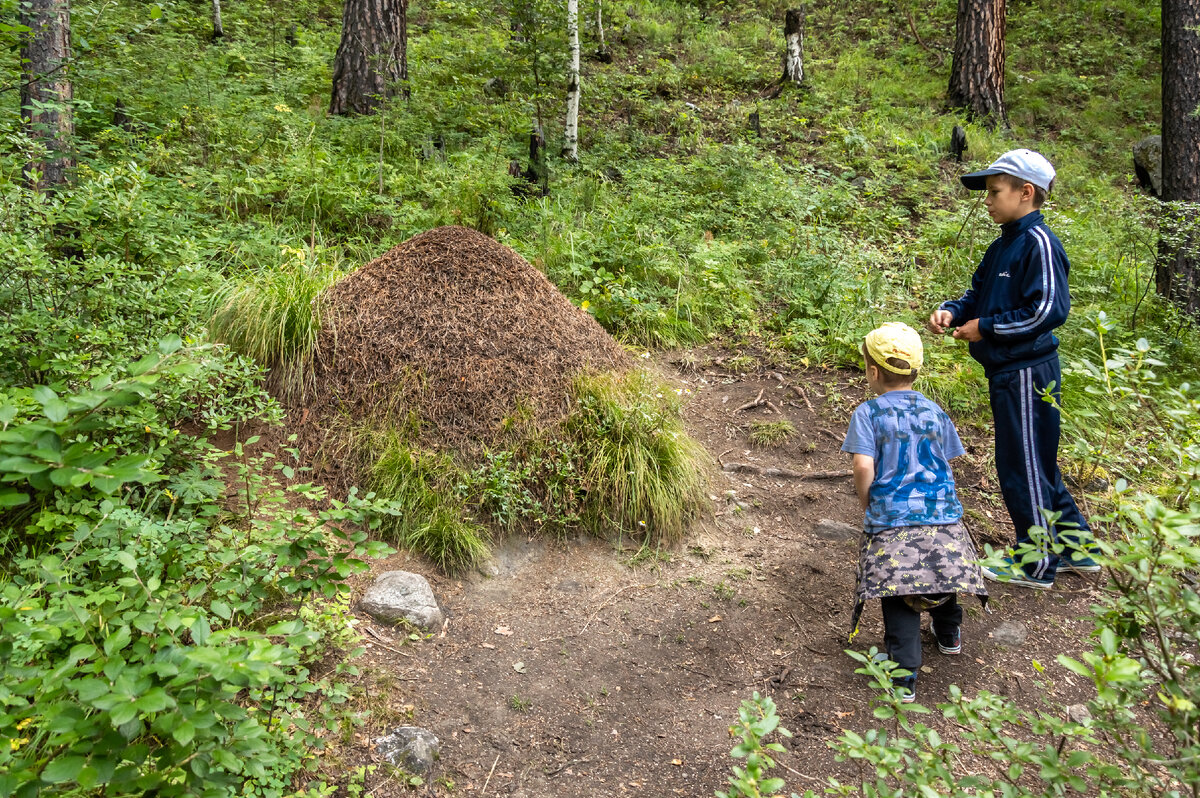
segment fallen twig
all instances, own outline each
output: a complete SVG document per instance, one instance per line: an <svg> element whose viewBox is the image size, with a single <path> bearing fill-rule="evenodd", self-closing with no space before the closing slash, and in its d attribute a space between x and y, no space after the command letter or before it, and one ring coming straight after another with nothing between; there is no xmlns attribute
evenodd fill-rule
<svg viewBox="0 0 1200 798"><path fill-rule="evenodd" d="M758 407L763 404L763 396L765 389L761 389L755 399L737 408L733 411L735 414L742 411Z"/></svg>
<svg viewBox="0 0 1200 798"><path fill-rule="evenodd" d="M486 794L486 790L492 776L494 772L499 759L501 755L498 754L495 759L487 777L484 784L480 794L482 796Z"/></svg>
<svg viewBox="0 0 1200 798"><path fill-rule="evenodd" d="M815 410L805 391L801 387L792 385L792 390L797 393L811 412L815 412Z"/></svg>
<svg viewBox="0 0 1200 798"><path fill-rule="evenodd" d="M407 658L411 658L410 654L406 653L387 645L386 639L369 626L365 626L364 630L368 635L375 640L377 645L387 650Z"/></svg>

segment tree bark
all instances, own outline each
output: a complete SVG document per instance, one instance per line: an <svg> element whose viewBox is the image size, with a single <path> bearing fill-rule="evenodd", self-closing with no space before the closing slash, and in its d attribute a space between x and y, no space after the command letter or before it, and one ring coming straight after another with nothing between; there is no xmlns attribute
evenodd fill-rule
<svg viewBox="0 0 1200 798"><path fill-rule="evenodd" d="M1005 32L1005 0L958 0L955 44L947 99L951 106L965 108L971 116L994 126L998 124L1007 126L1006 108L1004 102Z"/></svg>
<svg viewBox="0 0 1200 798"><path fill-rule="evenodd" d="M69 151L74 130L71 104L73 93L69 72L71 54L69 0L25 0L17 5L21 10L19 23L31 29L24 36L21 49L22 73L20 100L22 118L32 137L43 144L47 151L44 158L37 158L26 165L25 176L38 189L66 183L68 169L75 165Z"/></svg>
<svg viewBox="0 0 1200 798"><path fill-rule="evenodd" d="M578 120L581 88L580 83L580 50L578 16L578 0L567 0L567 28L570 56L569 82L567 92L567 106L564 144L562 156L569 161L578 161Z"/></svg>
<svg viewBox="0 0 1200 798"><path fill-rule="evenodd" d="M334 61L330 114L367 114L373 112L386 99L401 93L407 96L406 17L408 0L345 0L342 37Z"/></svg>
<svg viewBox="0 0 1200 798"><path fill-rule="evenodd" d="M804 80L803 63L803 29L805 16L803 7L796 9L788 9L786 13L784 30L786 47L783 63L783 69L782 82L790 82L799 87Z"/></svg>
<svg viewBox="0 0 1200 798"><path fill-rule="evenodd" d="M1196 117L1200 109L1200 0L1162 0L1162 184L1161 199L1165 202L1163 225L1160 229L1159 254L1156 270L1156 288L1161 295L1173 300L1193 316L1200 316L1200 118Z"/></svg>
<svg viewBox="0 0 1200 798"><path fill-rule="evenodd" d="M214 42L224 37L224 33L221 15L221 0L212 0L212 8L213 30L212 38Z"/></svg>
<svg viewBox="0 0 1200 798"><path fill-rule="evenodd" d="M596 24L598 40L598 47L596 53L596 59L603 63L612 63L612 55L606 43L603 23L602 4L602 0L596 0Z"/></svg>

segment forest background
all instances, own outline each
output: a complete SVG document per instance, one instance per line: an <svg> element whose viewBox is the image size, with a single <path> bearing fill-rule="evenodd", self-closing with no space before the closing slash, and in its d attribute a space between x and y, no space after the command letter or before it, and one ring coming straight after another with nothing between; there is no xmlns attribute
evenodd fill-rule
<svg viewBox="0 0 1200 798"><path fill-rule="evenodd" d="M949 0L812 4L806 11L804 87L778 86L786 2L609 2L603 6L611 62L584 57L578 163L559 159L568 52L563 9L556 3L414 2L408 9L408 92L367 117L328 116L331 68L341 29L341 6L307 1L223 4L224 37L214 41L207 3L76 3L72 9L75 173L59 191L33 191L22 173L40 145L19 120L19 27L0 22L6 103L0 121L0 375L0 489L6 569L0 583L0 655L7 673L0 694L0 795L45 790L142 792L335 790L312 774L327 731L353 723L337 707L347 696L338 671L313 679L311 665L354 638L338 621L339 581L382 548L364 533L396 509L355 495L297 510L274 480L294 478L295 464L235 455L222 461L204 441L212 431L280 415L261 380L277 351L214 344L207 330L214 299L248 283L306 302L332 280L415 234L445 223L471 226L516 249L618 338L638 348L686 347L710 341L754 359L778 360L800 368L857 367L862 334L886 319L918 324L938 302L962 290L994 230L956 175L1018 145L1045 152L1060 172L1046 215L1071 257L1072 316L1061 331L1068 401L1064 469L1096 494L1117 541L1107 555L1130 562L1132 588L1157 580L1176 594L1169 622L1183 650L1195 649L1196 479L1196 375L1200 352L1192 321L1153 295L1159 212L1133 184L1130 145L1159 128L1160 7L1135 0L1010 3L1007 24L1007 129L972 123L944 104L956 6ZM1110 610L1109 664L1138 660L1109 709L1154 683L1180 749L1175 759L1196 770L1197 666L1175 663L1164 688L1140 643L1146 607ZM989 424L982 372L954 340L931 342L921 387L965 424ZM549 144L545 197L508 172L511 160L527 166L529 131L539 122ZM963 167L947 153L953 125L965 125L970 149ZM599 46L589 11L581 28L585 55ZM326 525L353 530L328 540Z"/></svg>

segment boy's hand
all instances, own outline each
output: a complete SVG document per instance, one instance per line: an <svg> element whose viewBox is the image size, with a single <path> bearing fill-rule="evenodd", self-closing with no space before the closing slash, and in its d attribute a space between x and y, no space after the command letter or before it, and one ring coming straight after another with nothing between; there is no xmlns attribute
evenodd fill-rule
<svg viewBox="0 0 1200 798"><path fill-rule="evenodd" d="M939 309L933 312L930 317L928 323L928 329L932 332L939 335L946 333L953 320L953 315L949 310Z"/></svg>
<svg viewBox="0 0 1200 798"><path fill-rule="evenodd" d="M978 319L972 319L956 328L953 333L954 339L965 340L971 342L977 342L982 340L982 334L979 328L979 323Z"/></svg>

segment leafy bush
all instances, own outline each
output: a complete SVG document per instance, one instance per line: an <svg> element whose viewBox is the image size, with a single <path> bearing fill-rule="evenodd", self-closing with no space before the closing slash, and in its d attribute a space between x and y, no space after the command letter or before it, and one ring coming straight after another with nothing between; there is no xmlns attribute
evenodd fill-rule
<svg viewBox="0 0 1200 798"><path fill-rule="evenodd" d="M285 248L286 261L280 266L263 270L248 278L228 281L213 294L209 329L215 340L229 345L233 350L254 360L271 370L270 386L286 399L301 402L311 386L311 368L321 327L320 293L341 273L317 257L315 249L307 251Z"/></svg>
<svg viewBox="0 0 1200 798"><path fill-rule="evenodd" d="M596 534L605 534L612 530L631 534L652 544L679 540L704 500L704 451L684 430L680 413L681 396L643 370L636 370L623 374L584 375L575 380L576 409L565 423L565 430L576 443L584 491L580 513L583 525Z"/></svg>

